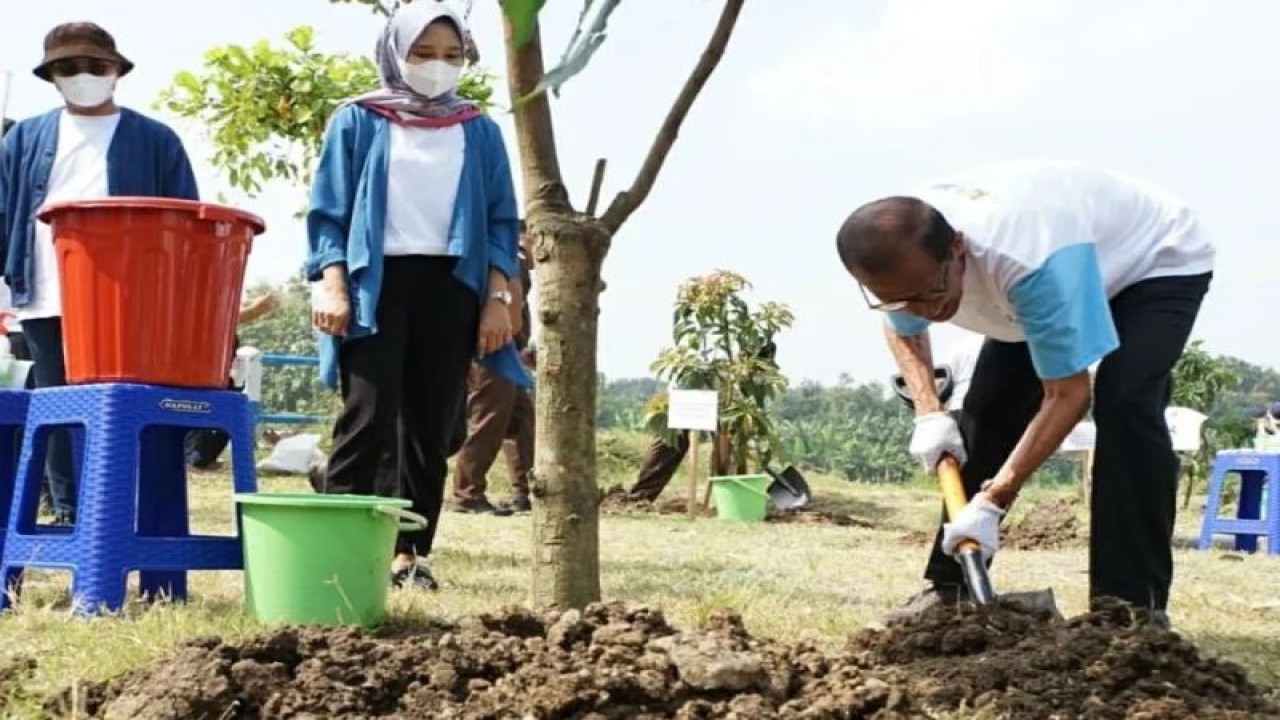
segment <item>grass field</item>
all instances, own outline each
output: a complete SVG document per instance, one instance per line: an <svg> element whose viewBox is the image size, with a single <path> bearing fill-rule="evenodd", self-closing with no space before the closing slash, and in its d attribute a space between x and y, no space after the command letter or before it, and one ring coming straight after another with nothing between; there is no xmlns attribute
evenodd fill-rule
<svg viewBox="0 0 1280 720"><path fill-rule="evenodd" d="M837 643L918 589L926 548L906 541L903 536L932 528L938 501L928 488L891 488L855 485L828 478L810 478L824 506L842 509L873 525L869 528L810 524L741 525L712 519L691 520L680 516L606 516L601 520L603 584L605 597L660 606L676 624L697 624L714 611L729 608L739 611L753 634ZM195 574L191 602L184 606L131 606L121 616L82 621L69 615L64 576L33 573L16 611L0 620L0 666L15 656L34 657L40 664L33 681L8 699L7 717L38 717L39 697L83 679L103 679L163 657L176 644L198 635L242 636L262 629L242 613L240 576L234 573ZM1171 612L1176 628L1208 651L1242 663L1260 684L1280 687L1280 558L1177 550L1177 580ZM527 600L529 517L502 518L445 513L434 567L444 586L440 593L394 592L393 612L404 621L427 616L452 618ZM1053 588L1066 615L1085 608L1086 558L1083 548L1050 551L1002 550L992 576L999 590ZM204 476L193 479L193 512L198 530L226 530L230 522L230 492L224 477ZM603 485L629 481L639 447L637 438L613 437L601 443ZM1179 522L1179 536L1194 536L1199 526L1198 502ZM264 479L264 490L303 489L301 479ZM1054 495L1054 491L1032 489L1023 497L1022 508ZM680 477L670 491L684 488Z"/></svg>

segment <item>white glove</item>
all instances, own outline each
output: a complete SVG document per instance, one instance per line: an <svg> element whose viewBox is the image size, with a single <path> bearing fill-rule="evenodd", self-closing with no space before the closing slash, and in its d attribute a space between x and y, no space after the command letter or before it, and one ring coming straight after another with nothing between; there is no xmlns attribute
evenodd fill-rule
<svg viewBox="0 0 1280 720"><path fill-rule="evenodd" d="M944 553L950 556L955 554L957 545L966 540L972 540L979 544L984 561L989 559L997 552L999 540L999 521L1005 515L1005 511L981 497L973 499L951 522L943 524L943 532L941 547Z"/></svg>
<svg viewBox="0 0 1280 720"><path fill-rule="evenodd" d="M951 454L962 464L967 460L963 438L958 425L952 416L945 412L936 412L918 416L914 419L915 427L909 445L909 452L921 461L926 471L933 474L943 454Z"/></svg>

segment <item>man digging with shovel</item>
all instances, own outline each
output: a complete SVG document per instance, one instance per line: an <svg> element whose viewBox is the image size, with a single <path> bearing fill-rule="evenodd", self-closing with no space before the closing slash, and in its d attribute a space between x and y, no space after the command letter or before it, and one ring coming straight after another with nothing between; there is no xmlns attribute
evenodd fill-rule
<svg viewBox="0 0 1280 720"><path fill-rule="evenodd" d="M988 564L998 546L998 524L1030 475L1051 456L1092 404L1097 433L1090 529L1090 598L1116 597L1130 604L1155 625L1167 627L1178 465L1163 414L1170 397L1172 368L1184 348L1212 276L1214 249L1199 231L1194 217L1178 200L1136 179L1075 162L1021 161L983 167L927 186L916 195L885 197L858 208L842 225L836 242L843 265L857 281L869 307L886 313L886 338L914 401L916 416L910 450L931 473L949 456L963 462L961 476L968 503L939 529L924 575L930 585L884 621L910 617L938 604L968 600L961 566L949 557L967 540L977 541ZM934 322L949 322L986 336L958 422L945 412L935 392L928 328ZM1089 367L1101 361L1092 388Z"/></svg>

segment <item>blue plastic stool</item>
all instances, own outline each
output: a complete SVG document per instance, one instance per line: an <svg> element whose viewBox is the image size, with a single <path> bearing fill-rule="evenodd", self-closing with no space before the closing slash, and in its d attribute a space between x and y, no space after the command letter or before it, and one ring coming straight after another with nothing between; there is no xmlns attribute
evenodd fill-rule
<svg viewBox="0 0 1280 720"><path fill-rule="evenodd" d="M89 384L32 391L27 423L0 567L4 587L17 591L24 567L62 568L73 571L72 592L77 612L88 615L104 608L115 612L124 606L128 572L139 570L142 593L153 598L163 594L175 600L186 599L187 570L236 570L244 568L237 515L236 537L191 536L189 528L184 439L190 429L220 429L231 435L234 492L256 492L252 414L244 394L227 390L195 390L131 384ZM76 480L77 516L73 527L36 525L48 431L57 426L73 426L73 434L83 437L83 460ZM8 605L7 593L0 600L0 609Z"/></svg>
<svg viewBox="0 0 1280 720"><path fill-rule="evenodd" d="M1280 452L1243 450L1220 451L1216 456L1210 481L1202 528L1197 548L1203 550L1211 548L1214 534L1230 534L1235 536L1235 548L1240 551L1256 552L1259 537L1266 538L1268 555L1280 555ZM1241 479L1236 518L1220 518L1223 490L1226 478L1229 473L1237 473ZM1262 506L1265 495L1267 506L1264 513Z"/></svg>
<svg viewBox="0 0 1280 720"><path fill-rule="evenodd" d="M0 390L0 520L7 519L11 508L17 471L17 461L27 417L30 393L24 390ZM0 557L2 557L5 544L5 534L0 532Z"/></svg>

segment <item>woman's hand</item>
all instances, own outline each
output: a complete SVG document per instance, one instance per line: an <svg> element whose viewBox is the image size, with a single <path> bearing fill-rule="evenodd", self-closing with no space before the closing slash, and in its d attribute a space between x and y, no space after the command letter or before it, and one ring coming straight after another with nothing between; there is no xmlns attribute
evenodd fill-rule
<svg viewBox="0 0 1280 720"><path fill-rule="evenodd" d="M490 298L485 304L481 313L477 343L477 357L484 357L510 343L513 336L509 307L496 298Z"/></svg>
<svg viewBox="0 0 1280 720"><path fill-rule="evenodd" d="M325 282L312 299L312 321L315 328L324 333L335 336L345 336L350 318L350 302L345 283Z"/></svg>

